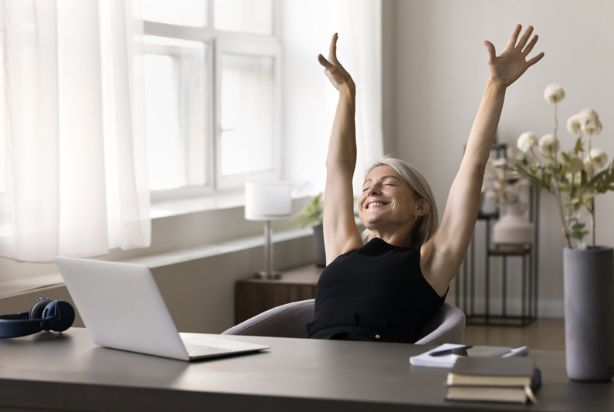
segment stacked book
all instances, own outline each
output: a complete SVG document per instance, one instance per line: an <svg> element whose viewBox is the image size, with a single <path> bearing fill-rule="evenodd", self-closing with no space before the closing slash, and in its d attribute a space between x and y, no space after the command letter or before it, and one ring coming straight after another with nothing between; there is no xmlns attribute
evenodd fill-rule
<svg viewBox="0 0 614 412"><path fill-rule="evenodd" d="M447 391L446 400L463 401L486 401L515 403L538 402L533 392L541 385L541 374L539 369L535 367L534 359L530 357L488 358L483 357L459 357L447 377Z"/></svg>

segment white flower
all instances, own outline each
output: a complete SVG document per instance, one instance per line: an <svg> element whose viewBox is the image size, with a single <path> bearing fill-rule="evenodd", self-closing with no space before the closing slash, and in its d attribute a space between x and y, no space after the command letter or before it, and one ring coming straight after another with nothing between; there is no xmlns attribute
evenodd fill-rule
<svg viewBox="0 0 614 412"><path fill-rule="evenodd" d="M517 145L518 149L524 153L526 153L536 146L538 142L537 137L533 132L525 132L520 135L517 140Z"/></svg>
<svg viewBox="0 0 614 412"><path fill-rule="evenodd" d="M572 134L576 136L580 135L582 125L581 124L581 118L579 114L576 114L572 116L567 120L567 130Z"/></svg>
<svg viewBox="0 0 614 412"><path fill-rule="evenodd" d="M588 136L592 136L596 135L600 133L602 129L602 125L599 119L599 117L596 111L592 109L585 109L578 114L580 117L581 128L582 132Z"/></svg>
<svg viewBox="0 0 614 412"><path fill-rule="evenodd" d="M594 167L598 169L603 167L607 162L607 154L602 150L597 148L593 148L590 152L589 156L590 160Z"/></svg>
<svg viewBox="0 0 614 412"><path fill-rule="evenodd" d="M581 172L584 168L584 162L579 158L575 156L571 156L573 157L570 157L569 162L568 171L573 174Z"/></svg>
<svg viewBox="0 0 614 412"><path fill-rule="evenodd" d="M550 156L554 155L558 152L559 146L559 141L553 134L548 134L541 137L539 141L539 149L543 155Z"/></svg>
<svg viewBox="0 0 614 412"><path fill-rule="evenodd" d="M561 101L565 96L565 92L561 85L554 84L550 84L545 88L544 93L544 99L549 102L555 104Z"/></svg>

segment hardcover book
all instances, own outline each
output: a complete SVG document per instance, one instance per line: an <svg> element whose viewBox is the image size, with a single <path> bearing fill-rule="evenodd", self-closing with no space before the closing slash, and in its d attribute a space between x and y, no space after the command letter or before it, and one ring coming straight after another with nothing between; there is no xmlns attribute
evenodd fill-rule
<svg viewBox="0 0 614 412"><path fill-rule="evenodd" d="M459 357L448 375L447 380L448 391L446 396L446 400L484 401L524 403L528 401L537 403L534 391L541 385L541 371L535 367L534 359L530 357L490 358Z"/></svg>

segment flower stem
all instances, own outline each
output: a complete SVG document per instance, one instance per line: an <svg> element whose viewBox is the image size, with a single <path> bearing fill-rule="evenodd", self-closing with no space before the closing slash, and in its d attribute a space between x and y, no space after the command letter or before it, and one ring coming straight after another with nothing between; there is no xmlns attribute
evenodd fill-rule
<svg viewBox="0 0 614 412"><path fill-rule="evenodd" d="M594 248L596 241L596 235L595 214L595 200L594 197L591 201L591 208L590 212L592 228L592 245Z"/></svg>
<svg viewBox="0 0 614 412"><path fill-rule="evenodd" d="M553 179L554 191L554 196L559 210L559 214L562 222L564 236L568 247L570 248L572 247L568 227L567 220L564 211L562 203L561 194L559 190L558 183L557 181Z"/></svg>
<svg viewBox="0 0 614 412"><path fill-rule="evenodd" d="M591 136L588 136L587 139L588 143L588 147L587 154L590 160L592 161L591 154L590 155L592 147Z"/></svg>
<svg viewBox="0 0 614 412"><path fill-rule="evenodd" d="M572 247L568 227L567 221L562 203L561 195L558 184L557 180L553 178L553 193L559 210L559 214L562 222L563 227L563 231L567 245L570 249ZM555 102L554 107L554 129L553 133L556 139L558 137L558 106ZM555 162L558 163L558 162L555 156Z"/></svg>
<svg viewBox="0 0 614 412"><path fill-rule="evenodd" d="M554 137L557 138L558 138L558 104L555 103L554 106Z"/></svg>

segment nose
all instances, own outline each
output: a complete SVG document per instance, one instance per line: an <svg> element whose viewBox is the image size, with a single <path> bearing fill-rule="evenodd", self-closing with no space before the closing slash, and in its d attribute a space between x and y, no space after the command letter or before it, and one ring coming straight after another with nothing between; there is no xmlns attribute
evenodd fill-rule
<svg viewBox="0 0 614 412"><path fill-rule="evenodd" d="M381 194L381 186L379 183L375 183L373 184L372 184L368 191L367 195L374 195L376 196Z"/></svg>

